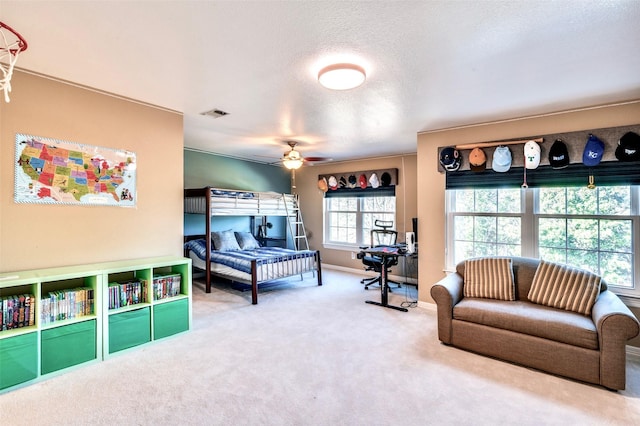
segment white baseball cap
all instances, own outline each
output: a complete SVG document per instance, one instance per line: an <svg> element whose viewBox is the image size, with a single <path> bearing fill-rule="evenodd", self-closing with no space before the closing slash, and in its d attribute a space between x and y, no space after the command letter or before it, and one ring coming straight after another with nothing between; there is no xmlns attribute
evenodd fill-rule
<svg viewBox="0 0 640 426"><path fill-rule="evenodd" d="M540 147L535 141L529 140L531 141L526 142L524 146L524 157L525 167L528 169L535 169L539 166L540 160L540 151L541 153Z"/></svg>
<svg viewBox="0 0 640 426"><path fill-rule="evenodd" d="M328 184L330 189L333 190L337 189L338 185L338 182L336 178L333 175L329 177Z"/></svg>
<svg viewBox="0 0 640 426"><path fill-rule="evenodd" d="M512 162L512 157L510 149L506 146L498 146L495 150L493 154L492 163L492 169L496 172L506 172L510 169Z"/></svg>
<svg viewBox="0 0 640 426"><path fill-rule="evenodd" d="M372 173L369 179L369 182L372 188L378 188L380 184L379 180L376 174L377 173Z"/></svg>

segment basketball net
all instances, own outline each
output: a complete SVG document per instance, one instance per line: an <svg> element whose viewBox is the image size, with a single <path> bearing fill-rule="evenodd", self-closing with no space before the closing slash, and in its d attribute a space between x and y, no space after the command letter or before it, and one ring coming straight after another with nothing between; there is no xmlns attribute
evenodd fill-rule
<svg viewBox="0 0 640 426"><path fill-rule="evenodd" d="M5 24L0 21L0 68L1 72L0 77L0 90L4 91L4 95L6 103L10 102L9 94L11 91L11 80L15 64L16 64L20 52L26 50L27 44L25 40L17 33Z"/></svg>

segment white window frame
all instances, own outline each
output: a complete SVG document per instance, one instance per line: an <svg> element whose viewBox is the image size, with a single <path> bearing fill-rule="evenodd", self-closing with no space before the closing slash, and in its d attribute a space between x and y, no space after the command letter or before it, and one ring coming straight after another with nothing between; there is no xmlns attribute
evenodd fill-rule
<svg viewBox="0 0 640 426"><path fill-rule="evenodd" d="M640 185L631 186L631 210L629 215L584 215L562 214L539 214L537 207L539 195L539 190L530 188L522 191L521 202L522 206L521 213L514 216L521 216L521 256L539 258L538 226L540 218L578 219L582 218L595 219L616 219L631 220L632 224L633 280L633 288L626 288L609 284L610 289L617 294L640 299ZM454 247L454 229L455 217L459 215L472 216L513 217L515 213L500 213L454 212L455 202L455 192L451 190L446 190L446 243L445 248L446 252L446 271L451 272L455 270Z"/></svg>
<svg viewBox="0 0 640 426"><path fill-rule="evenodd" d="M323 247L328 249L348 251L359 251L361 246L368 246L370 242L370 234L365 235L364 229L363 218L364 214L371 214L372 212L363 210L363 206L364 200L372 197L348 197L355 198L357 202L357 206L356 211L347 211L356 215L356 223L355 227L356 233L356 243L343 243L331 241L330 236L330 215L331 211L328 210L328 202L330 198L323 198ZM394 198L394 212L384 211L376 212L382 215L386 215L393 214L394 230L396 225L397 205L397 200L396 196L390 195L382 195L381 197Z"/></svg>

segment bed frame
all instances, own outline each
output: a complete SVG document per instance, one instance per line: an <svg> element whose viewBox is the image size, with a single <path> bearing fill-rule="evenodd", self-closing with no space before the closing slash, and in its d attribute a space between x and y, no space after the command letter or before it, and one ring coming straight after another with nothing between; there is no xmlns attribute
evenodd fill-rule
<svg viewBox="0 0 640 426"><path fill-rule="evenodd" d="M184 190L184 213L193 214L200 214L205 216L205 235L193 235L184 237L184 242L191 240L204 238L206 242L206 292L211 293L211 279L212 275L251 285L252 297L252 304L257 304L257 292L259 284L312 271L317 272L317 285L322 286L321 262L320 251L315 251L313 268L297 270L287 275L280 275L270 280L258 281L257 276L257 266L255 260L251 262L251 280L247 281L217 273L211 272L211 252L212 248L211 235L211 216L291 216L295 202L295 195L270 192L263 192L231 190L209 187ZM188 257L188 252L184 255Z"/></svg>

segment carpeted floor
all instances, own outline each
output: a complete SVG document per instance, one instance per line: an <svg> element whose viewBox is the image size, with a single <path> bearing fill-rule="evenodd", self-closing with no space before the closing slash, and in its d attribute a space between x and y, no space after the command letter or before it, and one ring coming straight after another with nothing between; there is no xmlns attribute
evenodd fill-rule
<svg viewBox="0 0 640 426"><path fill-rule="evenodd" d="M250 292L242 293L218 284L211 294L205 294L201 283L194 282L193 331L114 356L106 361L87 365L46 381L0 395L0 424L128 425L188 424L193 425L338 425L512 424L523 425L559 424L640 424L640 361L628 359L627 390L617 393L448 347L437 342L435 309L412 308L406 313L363 303L368 299L379 300L379 291L362 289L358 275L324 269L324 286L318 287L312 277L259 293L259 305L250 305ZM395 291L390 300L396 305L415 298L415 289L411 286L408 298L403 289Z"/></svg>

